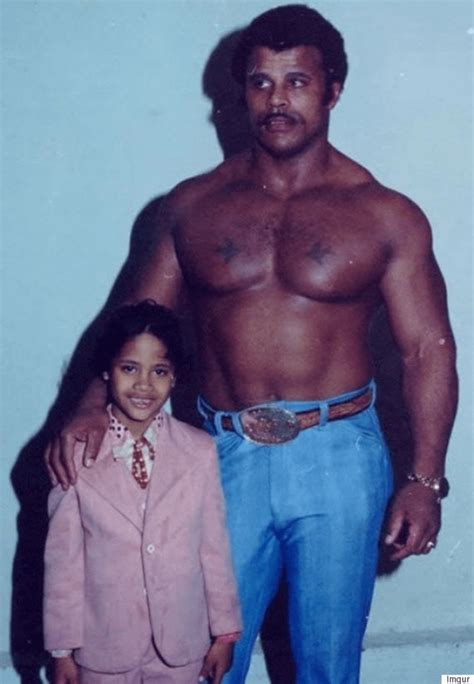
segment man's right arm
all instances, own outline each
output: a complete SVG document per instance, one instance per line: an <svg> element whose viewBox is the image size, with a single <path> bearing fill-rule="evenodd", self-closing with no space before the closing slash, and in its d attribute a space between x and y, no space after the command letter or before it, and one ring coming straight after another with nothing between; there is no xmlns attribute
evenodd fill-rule
<svg viewBox="0 0 474 684"><path fill-rule="evenodd" d="M136 302L149 298L173 309L177 305L183 282L181 271L175 250L173 234L175 220L172 208L173 200L169 199L162 201L154 216L150 219L153 223L151 242L137 250L132 249L128 259L130 267L125 287L121 289L120 298L114 302L115 306ZM83 460L86 466L92 463L97 454L108 425L108 417L105 410L106 402L106 384L99 378L95 378L84 393L75 412L68 421L49 443L45 453L45 460L49 475L53 483L59 482L64 490L76 481L77 466L74 462L74 447L77 441L84 442Z"/></svg>
<svg viewBox="0 0 474 684"><path fill-rule="evenodd" d="M109 421L105 408L106 404L106 384L100 379L95 377L84 394L76 410L70 419L48 444L45 453L45 461L49 476L53 484L60 483L64 490L76 482L77 474L77 465L74 458L76 442L84 442L83 461L88 467L97 455Z"/></svg>
<svg viewBox="0 0 474 684"><path fill-rule="evenodd" d="M142 245L138 248L132 248L129 258L131 265L131 271L126 285L121 294L121 301L116 302L117 305L138 302L148 298L172 309L176 308L183 285L183 279L175 248L174 231L176 223L176 206L179 202L178 193L174 191L169 197L162 201L151 220L153 225L148 244Z"/></svg>

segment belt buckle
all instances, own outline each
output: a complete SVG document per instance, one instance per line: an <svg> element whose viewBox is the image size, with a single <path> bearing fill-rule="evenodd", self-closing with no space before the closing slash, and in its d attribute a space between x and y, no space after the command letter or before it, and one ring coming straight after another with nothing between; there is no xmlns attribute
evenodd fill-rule
<svg viewBox="0 0 474 684"><path fill-rule="evenodd" d="M243 410L239 415L240 421L242 426L244 438L251 442L258 444L276 445L285 443L291 441L299 434L300 430L299 422L295 413L289 410L281 408L268 406L256 406Z"/></svg>

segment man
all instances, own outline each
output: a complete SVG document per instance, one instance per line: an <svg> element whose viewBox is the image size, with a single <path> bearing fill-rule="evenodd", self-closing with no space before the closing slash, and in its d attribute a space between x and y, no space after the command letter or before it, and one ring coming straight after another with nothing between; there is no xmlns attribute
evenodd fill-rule
<svg viewBox="0 0 474 684"><path fill-rule="evenodd" d="M328 142L329 117L340 96L348 69L341 35L319 14L301 5L289 5L262 14L243 33L232 64L235 77L243 84L254 141L253 148L228 160L213 171L180 184L169 194L156 222L156 240L130 294L131 301L151 297L173 308L183 288L187 290L197 333L201 394L199 405L206 429L217 438L235 565L243 611L244 631L226 682L244 682L255 638L284 566L288 580L290 627L298 684L355 684L358 680L361 645L374 584L380 529L392 486L387 449L374 411L375 393L367 338L370 320L383 301L403 360L404 392L414 439L413 471L392 501L385 540L396 560L433 549L440 526L440 500L445 493L444 459L456 405L455 348L447 316L445 288L431 249L430 228L424 215L410 200L380 185L368 171L336 150ZM47 461L65 487L76 477L70 449L76 440L86 441L86 459L94 456L106 428L103 387L92 386L84 399L79 413L48 450Z"/></svg>

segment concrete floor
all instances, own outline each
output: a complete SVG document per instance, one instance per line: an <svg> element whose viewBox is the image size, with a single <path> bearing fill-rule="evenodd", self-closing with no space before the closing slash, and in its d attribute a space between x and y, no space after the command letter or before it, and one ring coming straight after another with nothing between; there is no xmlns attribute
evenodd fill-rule
<svg viewBox="0 0 474 684"><path fill-rule="evenodd" d="M470 675L470 680L462 680L474 683L474 641L471 630L450 630L451 639L447 638L449 634L435 636L431 635L413 635L411 643L407 643L409 635L389 635L385 637L372 637L364 651L362 661L362 668L360 684L443 684L441 675ZM270 684L261 648L257 642L250 671L245 684ZM19 684L20 679L9 663L8 657L2 657L0 661L0 684ZM432 642L427 644L428 636Z"/></svg>
<svg viewBox="0 0 474 684"><path fill-rule="evenodd" d="M442 684L441 674L470 674L472 684L474 683L474 641L460 641L428 645L424 644L416 645L379 646L369 647L363 652L360 684ZM260 649L256 649L246 684L269 684L270 680L267 676L263 656Z"/></svg>

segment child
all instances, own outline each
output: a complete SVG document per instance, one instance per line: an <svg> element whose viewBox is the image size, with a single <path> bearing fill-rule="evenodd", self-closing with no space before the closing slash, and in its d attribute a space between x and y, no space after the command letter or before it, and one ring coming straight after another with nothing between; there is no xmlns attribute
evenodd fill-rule
<svg viewBox="0 0 474 684"><path fill-rule="evenodd" d="M50 524L45 553L44 631L46 648L54 657L54 684L135 684L145 681L158 684L194 684L210 676L218 684L230 665L234 643L241 628L236 588L232 571L224 520L224 507L213 440L203 432L176 420L161 409L169 397L182 356L177 322L171 311L149 300L120 308L112 317L98 346L96 364L108 386L110 425L93 469L80 469L76 485L65 491L56 485L49 497Z"/></svg>

